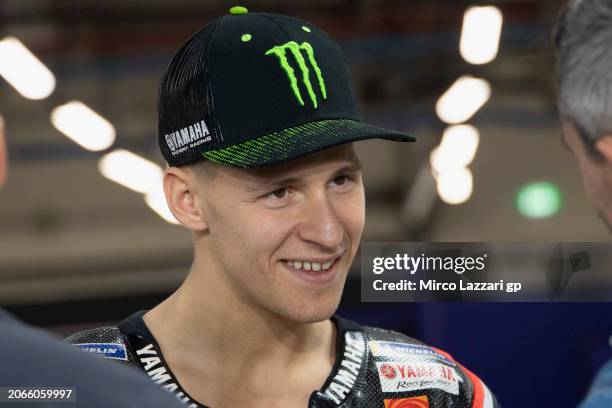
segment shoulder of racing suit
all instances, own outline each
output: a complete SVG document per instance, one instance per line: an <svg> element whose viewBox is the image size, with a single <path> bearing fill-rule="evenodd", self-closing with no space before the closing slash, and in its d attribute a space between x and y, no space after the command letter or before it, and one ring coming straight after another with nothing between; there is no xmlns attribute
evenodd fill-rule
<svg viewBox="0 0 612 408"><path fill-rule="evenodd" d="M361 326L367 346L370 370L376 373L385 406L391 408L411 407L445 407L500 408L496 398L480 378L454 360L450 354L396 331L366 326Z"/></svg>
<svg viewBox="0 0 612 408"><path fill-rule="evenodd" d="M74 334L65 339L66 342L71 343L83 351L100 355L106 358L116 360L131 366L136 366L136 359L133 351L125 335L115 326L109 326L107 327L102 327L81 331Z"/></svg>
<svg viewBox="0 0 612 408"><path fill-rule="evenodd" d="M135 367L145 372L151 380L172 394L188 408L207 408L206 406L197 402L183 389L165 361L160 348L144 322L143 317L145 311L140 311L121 322L118 326L103 327L86 330L73 334L65 340L84 351L100 355L106 358L118 360L122 363Z"/></svg>

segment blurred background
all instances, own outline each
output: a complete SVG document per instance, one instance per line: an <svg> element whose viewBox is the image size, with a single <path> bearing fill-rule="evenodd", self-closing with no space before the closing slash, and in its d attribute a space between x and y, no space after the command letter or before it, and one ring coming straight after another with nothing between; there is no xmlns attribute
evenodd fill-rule
<svg viewBox="0 0 612 408"><path fill-rule="evenodd" d="M225 1L167 0L0 0L0 112L6 122L10 162L9 181L0 195L0 305L30 323L62 335L87 327L116 322L137 310L151 308L179 285L191 263L190 233L173 224L158 187L164 163L157 149L156 96L158 81L177 48L197 30L238 3ZM609 241L611 236L587 203L574 159L562 145L555 103L554 58L550 34L563 0L473 2L454 0L405 1L359 0L310 0L306 2L241 1L251 11L286 13L308 20L332 35L344 50L366 121L411 133L420 139L413 146L380 141L358 142L357 149L363 163L367 197L367 222L362 241ZM604 303L562 304L377 304L360 302L358 258L349 279L340 314L363 323L397 329L448 351L487 381L504 407L574 407L583 396L596 369L610 355L608 341L612 328L612 306Z"/></svg>

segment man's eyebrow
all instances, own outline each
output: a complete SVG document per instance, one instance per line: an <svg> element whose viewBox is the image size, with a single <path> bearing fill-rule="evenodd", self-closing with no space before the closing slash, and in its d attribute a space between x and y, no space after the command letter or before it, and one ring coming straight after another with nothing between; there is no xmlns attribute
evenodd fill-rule
<svg viewBox="0 0 612 408"><path fill-rule="evenodd" d="M299 183L300 179L299 177L290 176L285 178L267 181L249 183L245 186L245 190L250 193L258 193L272 191L276 189L284 187L288 185L293 185ZM358 159L351 159L350 163L340 168L333 173L333 177L346 173L356 173L362 170L362 166Z"/></svg>
<svg viewBox="0 0 612 408"><path fill-rule="evenodd" d="M296 177L286 177L286 178L274 180L267 181L257 182L252 183L245 186L245 190L247 190L247 192L256 193L271 191L288 185L297 183L300 179Z"/></svg>
<svg viewBox="0 0 612 408"><path fill-rule="evenodd" d="M265 180L248 182L244 187L244 190L248 193L257 194L266 193L284 187L288 185L295 185L300 181L300 177L290 176L284 178Z"/></svg>
<svg viewBox="0 0 612 408"><path fill-rule="evenodd" d="M334 174L339 175L337 174L348 173L356 173L362 170L362 166L358 159L354 159L356 160L351 160L351 163L337 170Z"/></svg>

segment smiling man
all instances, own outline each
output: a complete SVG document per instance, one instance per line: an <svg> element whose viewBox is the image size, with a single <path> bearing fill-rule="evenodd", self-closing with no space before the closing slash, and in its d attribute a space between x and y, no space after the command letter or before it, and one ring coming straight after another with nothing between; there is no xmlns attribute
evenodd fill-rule
<svg viewBox="0 0 612 408"><path fill-rule="evenodd" d="M193 232L195 256L191 269L182 286L161 304L147 312L138 312L115 327L96 329L74 335L69 340L76 344L110 341L126 344L129 363L144 369L155 382L174 393L190 407L495 407L495 399L482 382L448 355L401 334L380 329L364 327L334 315L364 227L365 203L360 164L352 142L374 138L413 142L413 137L362 123L346 65L338 45L312 24L283 15L252 13L237 6L229 14L207 25L178 50L161 82L159 101L159 138L161 150L169 165L164 176L164 190L170 209L182 225Z"/></svg>

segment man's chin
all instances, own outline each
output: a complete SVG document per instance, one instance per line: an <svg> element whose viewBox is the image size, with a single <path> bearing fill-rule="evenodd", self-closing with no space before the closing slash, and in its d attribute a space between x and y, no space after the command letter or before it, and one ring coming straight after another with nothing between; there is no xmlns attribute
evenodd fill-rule
<svg viewBox="0 0 612 408"><path fill-rule="evenodd" d="M336 299L325 300L318 299L318 301L295 307L285 310L284 315L292 321L296 323L302 323L304 324L315 323L327 320L335 313L338 307L340 299Z"/></svg>

